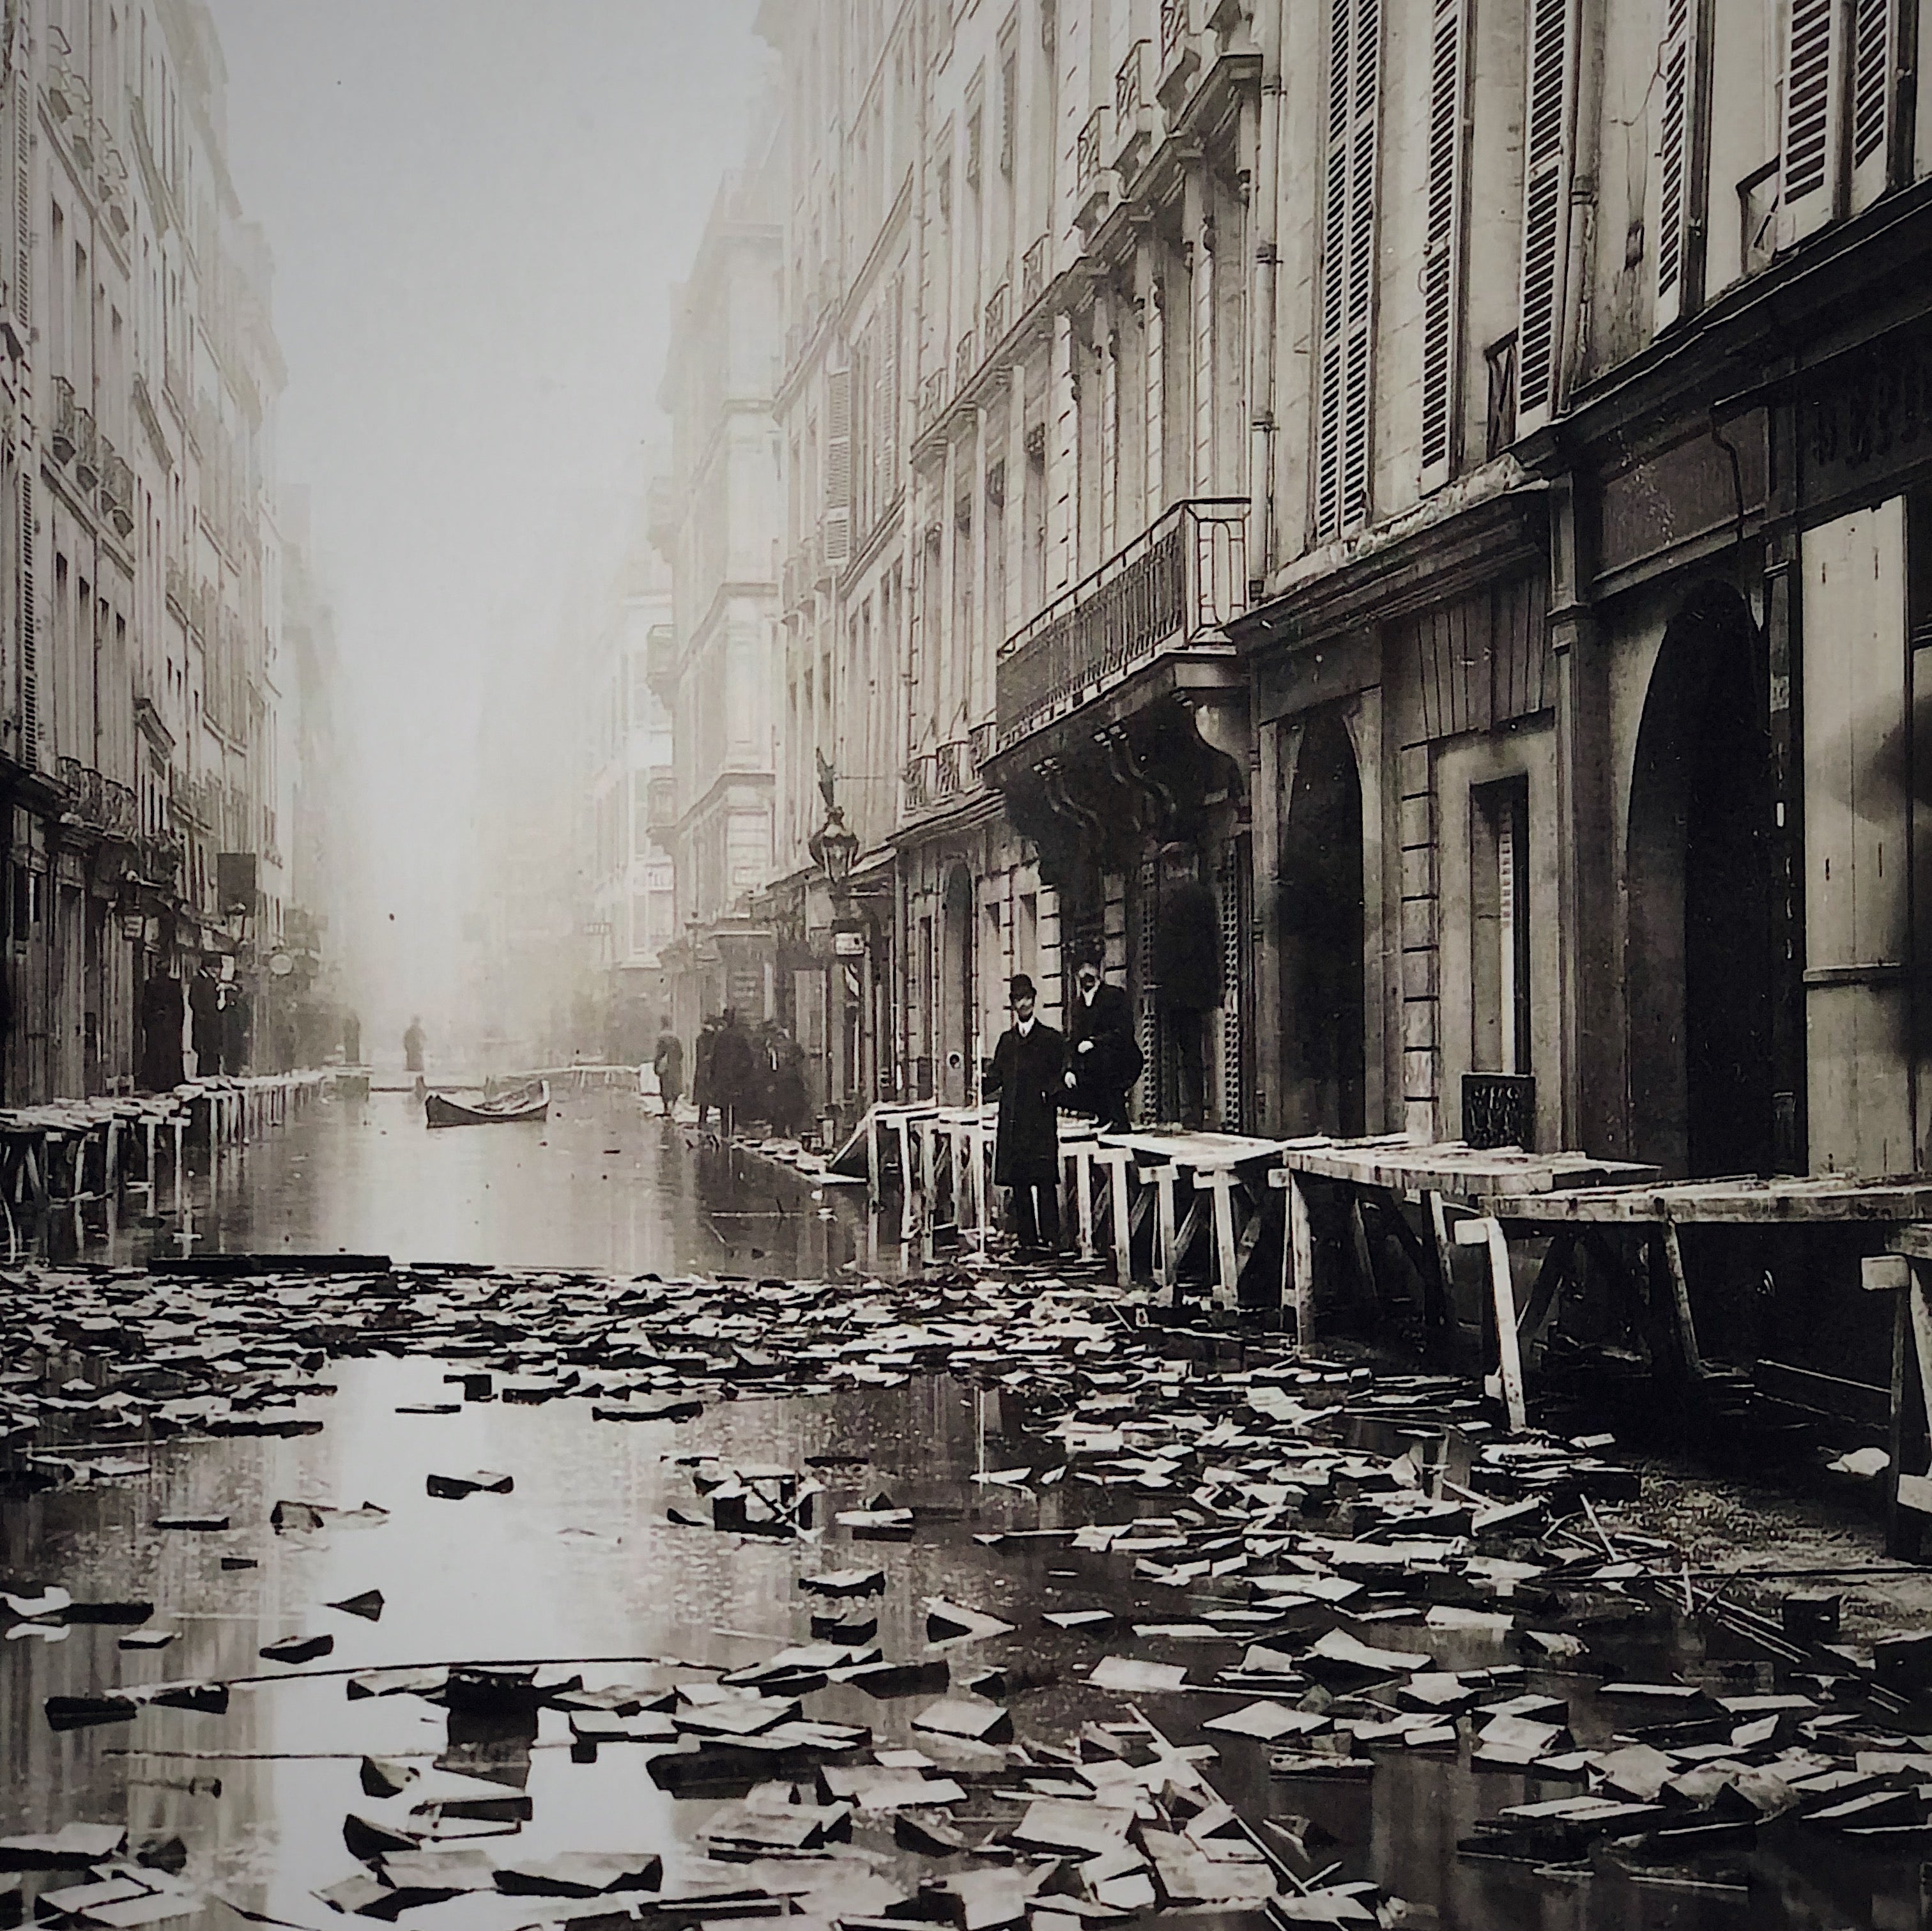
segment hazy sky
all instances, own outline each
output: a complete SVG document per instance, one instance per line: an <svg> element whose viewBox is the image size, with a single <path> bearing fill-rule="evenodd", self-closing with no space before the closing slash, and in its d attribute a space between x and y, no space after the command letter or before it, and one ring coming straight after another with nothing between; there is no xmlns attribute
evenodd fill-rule
<svg viewBox="0 0 1932 1931"><path fill-rule="evenodd" d="M229 67L230 161L244 209L265 227L275 263L274 319L290 373L280 413L280 475L309 489L316 560L334 607L364 780L365 1036L384 1046L412 1011L438 1011L452 950L480 689L488 678L532 674L574 587L615 567L627 491L642 474L639 447L661 437L655 398L666 344L670 286L685 276L721 172L740 160L748 113L771 56L750 31L755 0L209 0Z"/></svg>

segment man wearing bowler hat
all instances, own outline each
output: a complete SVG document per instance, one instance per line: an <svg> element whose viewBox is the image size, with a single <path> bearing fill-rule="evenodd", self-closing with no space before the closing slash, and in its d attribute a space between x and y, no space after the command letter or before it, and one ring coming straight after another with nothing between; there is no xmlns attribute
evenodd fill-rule
<svg viewBox="0 0 1932 1931"><path fill-rule="evenodd" d="M1009 983L1014 1024L1000 1038L983 1083L984 1093L999 1098L994 1180L1010 1191L1010 1220L1023 1253L1058 1249L1060 1237L1057 1117L1065 1068L1065 1042L1061 1033L1036 1017L1036 990L1030 977L1020 974Z"/></svg>

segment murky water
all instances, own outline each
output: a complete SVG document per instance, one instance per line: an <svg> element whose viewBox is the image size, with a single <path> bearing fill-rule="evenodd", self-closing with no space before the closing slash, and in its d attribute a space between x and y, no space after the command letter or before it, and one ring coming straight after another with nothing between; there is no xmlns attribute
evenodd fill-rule
<svg viewBox="0 0 1932 1931"><path fill-rule="evenodd" d="M943 1379L820 1398L714 1402L690 1425L598 1423L584 1403L466 1402L453 1415L403 1414L398 1408L453 1398L440 1363L376 1359L340 1364L335 1395L304 1401L323 1431L290 1440L166 1440L142 1451L148 1475L0 1503L0 1587L62 1583L81 1599L143 1597L176 1640L155 1655L121 1651L115 1627L76 1626L64 1641L0 1644L0 1833L90 1821L126 1825L130 1847L178 1836L206 1905L178 1925L234 1931L236 1907L300 1926L342 1923L313 1893L358 1871L342 1839L344 1816L370 1809L358 1778L364 1754L484 1768L531 1800L517 1852L650 1849L688 1869L710 1803L670 1799L651 1782L645 1749L608 1746L577 1761L561 1713L544 1710L531 1733L466 1737L442 1710L411 1696L350 1701L339 1674L238 1689L224 1716L148 1707L130 1722L54 1732L44 1701L130 1683L264 1674L263 1644L326 1632L334 1650L310 1671L454 1661L556 1659L598 1680L669 1683L684 1663L739 1665L808 1637L811 1606L799 1578L853 1563L887 1571L878 1640L892 1659L925 1656L924 1599L940 1595L1016 1623L1015 1634L952 1652L956 1662L1043 1667L1058 1680L1010 1699L1022 1738L1065 1743L1083 1722L1127 1707L1080 1682L1108 1651L1186 1663L1197 1682L1238 1659L1228 1642L1066 1634L1039 1620L1046 1611L1106 1605L1130 1620L1178 1623L1204 1606L1195 1593L1130 1580L1127 1563L1044 1539L988 1547L976 1536L1157 1512L1156 1500L1074 1482L1031 1491L974 1483L974 1473L1040 1460L1009 1400ZM227 1161L193 1217L199 1243L239 1251L338 1248L423 1258L773 1273L836 1270L866 1241L849 1204L823 1218L808 1187L686 1140L624 1101L568 1101L546 1131L412 1131L406 1101L331 1107ZM1748 1890L1686 1890L1636 1884L1612 1869L1558 1877L1460 1857L1456 1842L1507 1804L1576 1794L1576 1785L1473 1770L1467 1753L1385 1755L1366 1784L1271 1779L1263 1745L1224 1738L1213 1777L1246 1817L1312 1819L1299 1872L1366 1877L1466 1931L1920 1925L1916 1857L1871 1855L1793 1826L1769 1828L1748 1858ZM667 1510L694 1499L687 1457L802 1467L808 1455L865 1454L869 1464L830 1472L833 1507L883 1491L922 1512L911 1544L854 1543L836 1527L809 1543L746 1539L673 1524ZM982 1768L989 1759L908 1729L926 1697L878 1701L848 1686L812 1695L808 1715L872 1725L880 1746L916 1743L943 1763ZM1717 1668L1699 1633L1664 1626L1598 1644L1618 1669L1648 1676ZM1530 1686L1567 1699L1578 1745L1599 1746L1628 1718L1597 1701L1591 1677L1534 1671ZM269 1513L280 1498L388 1509L381 1527L278 1536ZM928 1864L895 1848L890 1824L861 1824L854 1841L883 1897L904 1892ZM1198 1690L1138 1701L1176 1743L1246 1696ZM402 1923L515 1926L536 1914L526 1902L484 1898L404 1912ZM1440 1668L1514 1662L1515 1647L1475 1635L1427 1636ZM431 1500L428 1476L482 1467L514 1476L512 1494ZM227 1515L226 1531L155 1531L157 1516ZM374 1588L386 1602L374 1623L325 1606ZM1388 1639L1424 1647L1418 1628L1395 1623ZM1245 1593L1232 1578L1211 1599L1226 1607ZM29 1893L76 1881L33 1876Z"/></svg>
<svg viewBox="0 0 1932 1931"><path fill-rule="evenodd" d="M556 1092L548 1120L539 1124L430 1131L410 1095L378 1092L366 1100L324 1095L296 1122L244 1146L190 1151L188 1180L178 1200L165 1161L153 1212L82 1209L83 1251L112 1260L144 1260L151 1252L203 1251L376 1253L406 1260L589 1267L614 1272L831 1276L868 1248L862 1188L835 1184L817 1189L787 1169L664 1119L634 1092ZM900 1253L892 1246L868 1255L868 1266L891 1273ZM72 1251L73 1230L55 1229L54 1251Z"/></svg>

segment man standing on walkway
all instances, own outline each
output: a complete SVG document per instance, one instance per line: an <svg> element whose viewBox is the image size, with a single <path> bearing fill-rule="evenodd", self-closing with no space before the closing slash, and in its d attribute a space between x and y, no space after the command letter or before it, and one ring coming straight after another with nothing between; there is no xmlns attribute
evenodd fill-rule
<svg viewBox="0 0 1932 1931"><path fill-rule="evenodd" d="M403 1038L406 1071L420 1076L424 1071L425 1036L419 1017L413 1017Z"/></svg>
<svg viewBox="0 0 1932 1931"><path fill-rule="evenodd" d="M670 1014L662 1016L652 1063L658 1082L662 1112L665 1119L671 1117L682 1090L683 1048L674 1029Z"/></svg>
<svg viewBox="0 0 1932 1931"><path fill-rule="evenodd" d="M994 1181L1010 1189L1010 1218L1022 1253L1034 1255L1058 1250L1060 1239L1058 1110L1064 1089L1065 1041L1063 1035L1036 1017L1036 989L1030 977L1019 974L1010 981L1010 998L1015 1022L998 1041L984 1080L982 1091L999 1100Z"/></svg>
<svg viewBox="0 0 1932 1931"><path fill-rule="evenodd" d="M212 956L204 956L189 989L188 1002L192 1017L192 1049L195 1056L196 1077L209 1077L220 1073L222 1035L221 990L218 960Z"/></svg>
<svg viewBox="0 0 1932 1931"><path fill-rule="evenodd" d="M1068 1026L1069 1065L1065 1077L1068 1104L1075 1110L1093 1115L1104 1130L1125 1131L1128 1125L1127 1098L1142 1069L1144 1060L1134 1036L1130 1006L1124 990L1103 983L1099 959L1091 956L1083 958L1076 969L1076 987Z"/></svg>
<svg viewBox="0 0 1932 1931"><path fill-rule="evenodd" d="M752 1044L748 1035L738 1025L736 1009L727 1007L723 1011L721 1023L712 1047L710 1069L712 1096L720 1109L722 1133L728 1137L735 1130L738 1111L754 1092L754 1062Z"/></svg>

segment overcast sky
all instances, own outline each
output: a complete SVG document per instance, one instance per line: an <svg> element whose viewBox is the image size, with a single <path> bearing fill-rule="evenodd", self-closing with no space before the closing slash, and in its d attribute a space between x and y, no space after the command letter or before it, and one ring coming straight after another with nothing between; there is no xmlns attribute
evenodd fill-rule
<svg viewBox="0 0 1932 1931"><path fill-rule="evenodd" d="M574 580L615 567L624 494L640 476L639 448L662 436L654 400L666 345L670 286L685 275L721 172L740 158L748 111L770 56L750 32L754 0L209 0L229 67L230 161L244 208L265 227L275 263L274 318L290 373L280 411L280 474L310 490L316 560L335 610L364 778L368 1044L390 1047L410 1011L442 1008L482 683L532 667Z"/></svg>

